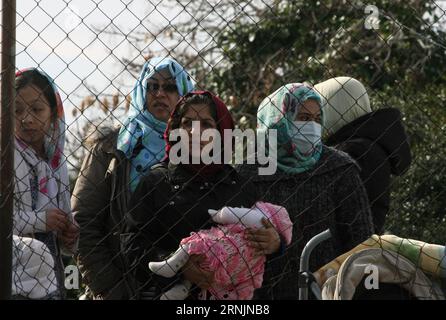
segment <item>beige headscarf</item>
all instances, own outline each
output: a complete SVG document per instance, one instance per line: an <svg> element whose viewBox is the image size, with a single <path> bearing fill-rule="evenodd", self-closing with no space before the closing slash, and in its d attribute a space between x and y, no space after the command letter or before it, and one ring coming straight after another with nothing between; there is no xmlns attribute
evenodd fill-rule
<svg viewBox="0 0 446 320"><path fill-rule="evenodd" d="M335 133L342 127L360 117L372 111L370 105L369 97L365 88L362 83L355 79L350 77L336 77L315 85L314 87L321 96L322 98L322 106L324 114L324 136L326 137Z"/></svg>

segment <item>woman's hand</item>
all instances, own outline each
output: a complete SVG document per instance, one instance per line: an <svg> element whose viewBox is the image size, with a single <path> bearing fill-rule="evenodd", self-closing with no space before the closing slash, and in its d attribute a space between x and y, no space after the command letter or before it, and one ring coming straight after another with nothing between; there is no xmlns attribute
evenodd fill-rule
<svg viewBox="0 0 446 320"><path fill-rule="evenodd" d="M47 232L51 231L62 232L65 230L70 222L67 215L62 210L55 208L53 209L48 209L46 212L46 228Z"/></svg>
<svg viewBox="0 0 446 320"><path fill-rule="evenodd" d="M280 244L281 240L279 235L270 221L266 218L262 218L262 223L265 228L255 230L250 228L246 230L246 238L249 242L249 245L255 249L254 256L266 255L274 253L280 248Z"/></svg>
<svg viewBox="0 0 446 320"><path fill-rule="evenodd" d="M62 231L63 232L59 234L59 237L63 244L65 248L72 250L74 247L79 236L79 226L75 220L73 218L73 221L69 221L66 229Z"/></svg>
<svg viewBox="0 0 446 320"><path fill-rule="evenodd" d="M187 263L182 269L182 273L184 278L190 282L195 284L202 289L208 290L212 286L214 277L214 272L206 271L200 268L199 264L205 260L205 256L201 255L191 255Z"/></svg>

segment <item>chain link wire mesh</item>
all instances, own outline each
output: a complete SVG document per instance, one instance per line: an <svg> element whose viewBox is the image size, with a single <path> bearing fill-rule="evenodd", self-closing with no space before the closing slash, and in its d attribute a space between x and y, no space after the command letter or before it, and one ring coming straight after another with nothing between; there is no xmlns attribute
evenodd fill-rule
<svg viewBox="0 0 446 320"><path fill-rule="evenodd" d="M298 299L303 279L299 271L299 259L308 241L328 228L333 236L319 245L310 257L310 272L326 299L372 298L444 299L446 221L444 177L446 101L445 4L441 1L317 1L153 1L121 0L57 1L33 0L17 4L17 70L34 66L50 75L59 91L66 118L60 112L53 118L42 114L53 98L45 92L51 85L17 86L16 135L26 142L24 147L13 137L0 137L16 143L15 166L12 296L17 299L251 299ZM309 166L286 174L280 164L275 175L259 176L256 166L246 165L209 172L203 167L189 171L180 165L150 167L164 157L165 145L161 143L166 125L159 125L155 118L166 120L167 108L174 106L193 81L199 90L209 90L218 95L232 115L236 127L244 130L270 128L278 129L278 157L300 159L284 163L290 167ZM184 102L167 128L193 128L186 120L199 120L201 126L230 129L218 100L206 98ZM61 164L52 167L48 144L41 151L33 142L41 130L54 133L55 120L63 120L66 131L58 131L52 146L63 136L65 143ZM138 81L144 63L155 57L173 58L185 69L177 72L175 63L159 69L157 63ZM298 90L312 86L321 96L322 113L304 102L307 90L301 96ZM127 119L148 109L156 116L136 130ZM295 142L311 146L312 157L304 157ZM80 234L75 254L70 236L78 226ZM309 135L295 121L316 123ZM203 112L199 104L214 105L217 114ZM309 139L322 124L322 142ZM276 231L260 222L262 217L267 217ZM372 266L369 272L358 270L360 263ZM246 141L239 149L247 151L252 141ZM342 285L353 278L357 288ZM67 202L66 191L71 194L71 209ZM288 214L294 227L286 227ZM305 83L306 87L283 85ZM206 271L197 276L198 266ZM261 230L252 234L245 228ZM280 142L290 150L280 150Z"/></svg>

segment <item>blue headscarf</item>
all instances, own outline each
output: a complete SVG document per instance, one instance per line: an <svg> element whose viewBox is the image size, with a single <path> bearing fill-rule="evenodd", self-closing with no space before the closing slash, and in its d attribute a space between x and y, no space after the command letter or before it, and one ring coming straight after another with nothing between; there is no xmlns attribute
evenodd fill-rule
<svg viewBox="0 0 446 320"><path fill-rule="evenodd" d="M132 96L131 105L128 118L120 130L117 143L117 149L122 151L131 162L130 179L130 190L133 192L138 184L142 175L145 175L150 167L162 160L165 154L165 143L163 135L167 125L165 122L156 119L147 109L147 81L157 72L167 69L175 80L180 96L183 96L194 89L194 82L182 66L173 59L156 57L151 59L146 62L132 92ZM134 156L134 150L139 140L141 140L142 149Z"/></svg>

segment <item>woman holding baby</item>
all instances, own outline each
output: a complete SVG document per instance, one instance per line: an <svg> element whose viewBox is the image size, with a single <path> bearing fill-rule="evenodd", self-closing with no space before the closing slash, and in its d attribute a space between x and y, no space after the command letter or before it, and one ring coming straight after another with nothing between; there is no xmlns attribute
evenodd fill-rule
<svg viewBox="0 0 446 320"><path fill-rule="evenodd" d="M366 192L359 175L359 168L355 161L345 153L324 145L321 139L321 132L324 125L325 116L321 104L321 98L317 91L310 86L300 83L291 83L281 87L264 99L257 110L257 134L266 136L266 141L271 142L271 130L276 130L277 142L277 152L274 156L277 160L277 171L272 175L259 175L258 165L245 165L240 167L238 171L244 178L255 184L259 199L284 206L287 210L293 223L293 236L291 244L282 255L268 261L262 288L256 291L255 298L262 299L284 300L299 298L299 270L302 251L311 238L328 229L331 231L331 238L319 244L310 256L310 271L314 271L339 255L349 250L369 237L374 232L369 204Z"/></svg>
<svg viewBox="0 0 446 320"><path fill-rule="evenodd" d="M220 133L219 138L224 139L224 129L234 129L233 118L224 103L217 97L207 91L195 91L184 96L177 105L168 122L165 138L167 143L166 156L163 162L154 167L146 177L142 179L132 196L125 219L126 233L122 235L123 253L127 258L130 270L137 278L139 299L182 299L186 298L213 299L248 299L250 294L242 289L248 286L252 288L260 286L262 280L246 271L254 263L259 273L263 274L263 261L254 258L277 252L287 240L290 223L285 208L257 202L253 184L244 181L230 164L220 163L205 164L200 157L201 151L212 144L221 148L213 150L213 158L224 155L225 143L216 139L196 143L191 141L195 130L215 129ZM183 134L173 141L169 139L170 133L178 128ZM256 221L245 221L247 215L259 217ZM153 265L149 269L149 262L162 262L164 267ZM228 210L226 216L219 210L224 207ZM176 161L178 156L188 161ZM181 151L172 153L173 149ZM272 219L277 214L278 219Z"/></svg>

